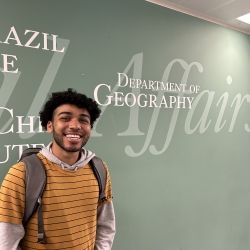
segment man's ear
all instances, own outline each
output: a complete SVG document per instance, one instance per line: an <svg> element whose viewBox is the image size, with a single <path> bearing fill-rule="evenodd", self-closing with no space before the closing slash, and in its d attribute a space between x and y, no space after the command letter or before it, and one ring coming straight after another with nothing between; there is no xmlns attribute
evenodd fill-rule
<svg viewBox="0 0 250 250"><path fill-rule="evenodd" d="M52 133L53 131L52 121L49 121L47 124L47 131L48 133Z"/></svg>

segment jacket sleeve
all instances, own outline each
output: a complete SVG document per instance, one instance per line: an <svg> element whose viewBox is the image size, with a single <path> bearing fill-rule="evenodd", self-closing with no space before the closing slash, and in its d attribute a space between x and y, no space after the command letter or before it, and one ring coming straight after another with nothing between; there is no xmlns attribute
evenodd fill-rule
<svg viewBox="0 0 250 250"><path fill-rule="evenodd" d="M97 216L97 228L95 245L94 250L110 250L112 247L113 242L116 230L115 227L115 214L114 212L113 201L106 203L105 204L98 207Z"/></svg>
<svg viewBox="0 0 250 250"><path fill-rule="evenodd" d="M20 250L20 247L18 247L20 241L24 236L24 229L22 224L22 220L24 211L25 201L25 180L24 182L25 174L24 163L18 163L9 169L7 174L4 179L0 189L0 250Z"/></svg>
<svg viewBox="0 0 250 250"><path fill-rule="evenodd" d="M24 236L24 230L23 226L19 224L15 224L3 222L0 222L0 249L3 250L20 250L22 249L18 246L20 241Z"/></svg>

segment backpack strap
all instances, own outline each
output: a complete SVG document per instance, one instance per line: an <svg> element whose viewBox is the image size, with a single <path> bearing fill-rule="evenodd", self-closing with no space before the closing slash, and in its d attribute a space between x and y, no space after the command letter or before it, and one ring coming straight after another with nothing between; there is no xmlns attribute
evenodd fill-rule
<svg viewBox="0 0 250 250"><path fill-rule="evenodd" d="M99 202L103 202L107 199L104 193L106 182L106 170L103 163L101 159L95 156L90 160L92 167L93 171L98 182L99 188Z"/></svg>
<svg viewBox="0 0 250 250"><path fill-rule="evenodd" d="M22 155L20 160L25 163L26 171L25 188L26 192L25 199L25 210L23 220L23 225L26 225L28 221L36 210L38 209L38 243L45 244L44 237L43 221L42 210L42 199L41 199L46 183L46 176L45 172L44 167L41 161L34 152L32 153L28 152L29 156Z"/></svg>
<svg viewBox="0 0 250 250"><path fill-rule="evenodd" d="M22 153L21 158L20 156L19 162L23 160L22 159L30 155L40 153L38 152L42 149L40 148L29 148L25 149Z"/></svg>

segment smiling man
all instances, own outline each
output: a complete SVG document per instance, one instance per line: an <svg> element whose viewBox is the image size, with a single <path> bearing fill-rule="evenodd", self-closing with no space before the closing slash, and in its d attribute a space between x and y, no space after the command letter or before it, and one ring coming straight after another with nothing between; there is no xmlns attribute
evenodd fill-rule
<svg viewBox="0 0 250 250"><path fill-rule="evenodd" d="M8 250L55 249L61 250L66 249L78 250L80 249L93 250L110 250L112 246L115 233L115 219L112 198L112 193L110 177L106 164L104 163L107 178L104 193L107 200L99 202L99 187L91 166L89 161L96 155L84 148L90 136L93 125L101 112L96 102L82 94L70 89L66 91L53 93L40 112L40 118L42 126L53 136L53 140L47 147L42 149L37 155L43 163L47 178L47 183L42 197L43 207L42 206L46 245L37 243L37 213L33 214L27 225L23 226L22 221L24 215L25 203L25 166L23 162L19 162L10 169L2 184L0 194L0 250Z"/></svg>

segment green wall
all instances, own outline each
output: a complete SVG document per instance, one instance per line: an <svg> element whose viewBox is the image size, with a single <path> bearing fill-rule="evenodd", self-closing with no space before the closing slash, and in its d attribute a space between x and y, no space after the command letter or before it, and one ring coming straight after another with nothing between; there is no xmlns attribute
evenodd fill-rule
<svg viewBox="0 0 250 250"><path fill-rule="evenodd" d="M117 225L117 232L113 250L161 250L245 250L250 248L250 217L249 146L250 118L249 114L250 90L250 36L245 34L158 6L142 0L70 1L61 1L1 0L0 17L0 120L0 177L2 181L10 166L16 162L23 149L34 144L47 144L51 139L51 135L41 131L37 117L40 109L49 93L72 87L94 98L95 92L99 102L106 105L101 107L104 112L92 132L87 148L94 152L108 164L112 179ZM156 90L157 81L165 83L185 84L185 91L172 91ZM26 30L37 31L37 36L29 46L36 46L40 43L40 48L30 48L26 43L34 32ZM124 80L119 82L119 73L124 73L131 81L131 88ZM141 79L143 88L133 88L133 82L140 82L132 79ZM185 107L181 104L169 104L175 98L185 102ZM109 104L107 95L117 96ZM140 102L133 105L134 98L140 97ZM193 102L189 109L188 100ZM64 52L54 51L64 49Z"/></svg>

